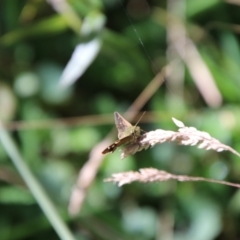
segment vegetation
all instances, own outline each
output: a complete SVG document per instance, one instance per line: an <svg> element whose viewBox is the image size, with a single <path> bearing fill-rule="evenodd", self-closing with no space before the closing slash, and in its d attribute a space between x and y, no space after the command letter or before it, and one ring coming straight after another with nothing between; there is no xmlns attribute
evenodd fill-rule
<svg viewBox="0 0 240 240"><path fill-rule="evenodd" d="M205 178L235 183L239 183L240 157L230 151L218 152L212 150L206 151L196 147L180 146L175 143L163 143L136 153L121 160L119 150L102 156L102 151L117 139L117 132L108 134L114 126L114 111L118 112L134 125L143 110L147 112L138 125L146 132L158 129L177 131L172 117L209 134L222 143L240 153L240 107L240 44L239 40L240 8L238 1L196 0L179 1L135 0L124 1L36 0L1 0L0 5L0 208L0 239L18 240L59 239L104 239L144 240L148 239L205 240L239 239L240 193L237 187L197 181L177 182L175 175ZM121 186L103 181L116 173L135 171L151 168L162 170L172 174L169 181L154 183L133 183Z"/></svg>

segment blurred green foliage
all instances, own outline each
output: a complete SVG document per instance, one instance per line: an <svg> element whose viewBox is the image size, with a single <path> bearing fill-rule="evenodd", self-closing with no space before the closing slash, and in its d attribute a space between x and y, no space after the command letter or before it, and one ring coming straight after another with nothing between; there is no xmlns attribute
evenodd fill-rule
<svg viewBox="0 0 240 240"><path fill-rule="evenodd" d="M208 183L176 183L172 181L156 184L131 184L120 188L110 183L103 183L103 179L116 172L135 170L144 167L155 167L172 173L199 176L235 182L239 182L240 159L228 152L219 153L165 143L120 161L119 152L107 155L94 182L88 192L87 197L81 212L74 220L66 214L72 187L75 183L78 172L87 160L89 152L108 132L114 123L113 111L124 112L168 61L166 50L168 46L167 35L168 29L167 24L168 2L155 0L147 1L122 1L97 0L91 1L68 0L69 6L75 14L70 16L53 7L53 1L33 0L1 0L0 5L0 117L4 122L19 121L29 122L89 115L111 114L112 124L84 124L72 127L67 124L60 126L53 125L42 129L34 128L13 131L13 135L23 157L43 186L77 239L171 239L182 240L239 239L240 201L240 194L237 189ZM188 125L194 126L200 130L208 132L222 142L240 151L240 104L240 43L239 38L240 6L217 0L187 0L185 4L185 25L187 32L210 71L223 99L222 105L214 109L205 103L186 66L183 87L183 98L177 101L170 87L162 86L144 107L144 110L157 112L158 118L147 124L140 124L145 131L157 128L176 130L170 116L178 118ZM0 239L59 239L7 155L0 144ZM76 46L81 43L95 37L101 40L101 48L93 62L79 79L72 86L59 87L59 79ZM88 39L80 33L86 17L91 17L97 14L106 18L105 26L92 30L90 25Z"/></svg>

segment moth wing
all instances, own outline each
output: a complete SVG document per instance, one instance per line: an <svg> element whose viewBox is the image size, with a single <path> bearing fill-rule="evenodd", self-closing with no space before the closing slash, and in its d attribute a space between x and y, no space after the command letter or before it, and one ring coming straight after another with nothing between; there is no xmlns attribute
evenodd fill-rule
<svg viewBox="0 0 240 240"><path fill-rule="evenodd" d="M115 142L102 151L102 154L105 154L110 152L114 152L117 147L117 143Z"/></svg>
<svg viewBox="0 0 240 240"><path fill-rule="evenodd" d="M115 120L115 124L118 130L118 138L121 139L128 136L129 134L129 128L133 127L132 126L129 122L122 117L118 112L115 112L114 114Z"/></svg>

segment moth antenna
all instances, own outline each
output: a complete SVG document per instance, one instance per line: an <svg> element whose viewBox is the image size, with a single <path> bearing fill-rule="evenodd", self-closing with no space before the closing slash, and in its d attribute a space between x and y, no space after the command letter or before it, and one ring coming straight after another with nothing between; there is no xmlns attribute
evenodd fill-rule
<svg viewBox="0 0 240 240"><path fill-rule="evenodd" d="M142 118L143 116L146 112L147 111L144 111L139 119L135 125L134 128L135 129L136 129L136 127L139 122ZM134 130L133 135L135 139L135 130ZM141 129L140 130L141 132Z"/></svg>
<svg viewBox="0 0 240 240"><path fill-rule="evenodd" d="M146 112L147 111L144 111L139 119L135 125L135 127L136 127L138 123L139 123L143 116Z"/></svg>

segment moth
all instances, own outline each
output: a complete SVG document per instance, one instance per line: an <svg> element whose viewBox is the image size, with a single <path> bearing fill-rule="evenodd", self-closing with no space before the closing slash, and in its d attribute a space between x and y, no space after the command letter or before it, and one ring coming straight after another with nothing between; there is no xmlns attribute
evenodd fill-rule
<svg viewBox="0 0 240 240"><path fill-rule="evenodd" d="M114 152L119 146L134 142L140 135L141 131L140 127L136 124L134 127L117 112L114 112L115 124L117 128L118 132L118 137L119 139L117 140L109 146L104 150L103 150L102 154L105 154L110 152ZM139 122L141 118L140 118L137 123Z"/></svg>

